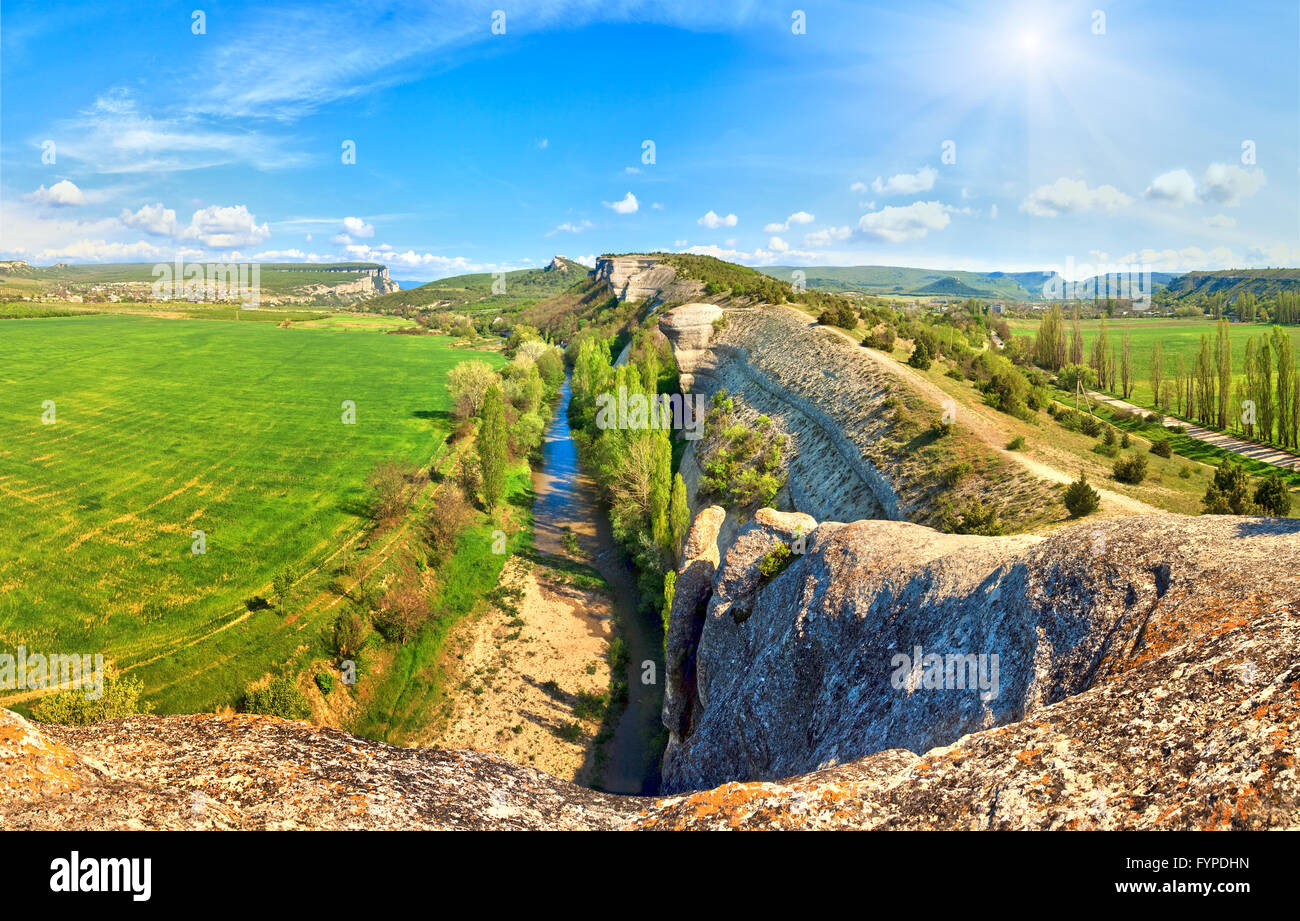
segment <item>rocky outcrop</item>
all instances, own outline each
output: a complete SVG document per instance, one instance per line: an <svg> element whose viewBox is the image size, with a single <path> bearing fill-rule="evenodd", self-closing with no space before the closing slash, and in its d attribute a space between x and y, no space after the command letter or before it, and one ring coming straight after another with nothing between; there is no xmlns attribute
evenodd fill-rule
<svg viewBox="0 0 1300 921"><path fill-rule="evenodd" d="M704 303L691 303L672 308L660 316L658 326L672 346L679 366L679 382L684 391L691 391L694 386L694 375L683 367L695 367L709 360L710 354L705 352L715 331L714 324L723 317L723 310L716 305Z"/></svg>
<svg viewBox="0 0 1300 921"><path fill-rule="evenodd" d="M618 256L603 256L597 259L595 268L590 274L599 281L605 282L619 301L641 301L647 304L657 304L667 301L682 302L698 298L704 287L698 280L678 277L675 269L664 263L656 256L640 254L629 254Z"/></svg>
<svg viewBox="0 0 1300 921"><path fill-rule="evenodd" d="M133 717L86 727L47 727L0 710L0 829L582 828L1179 829L1300 828L1300 787L1295 758L1300 732L1300 521L1166 516L1082 524L1045 538L958 538L900 522L819 523L807 536L807 552L774 579L759 579L753 566L778 543L795 543L808 520L762 512L706 581L719 517L715 511L695 522L674 604L670 643L679 648L688 600L707 592L695 660L700 696L673 704L678 726L667 782L683 792L655 797L620 797L587 790L481 752L401 749L331 730L256 716ZM896 655L914 656L917 645L930 654L999 652L998 689L934 687L926 660L894 679Z"/></svg>
<svg viewBox="0 0 1300 921"><path fill-rule="evenodd" d="M1300 741L1300 583L1293 574L1300 563L1300 524L1292 520L1165 516L1079 524L1051 535L992 538L946 535L903 522L822 523L811 530L806 553L769 584L758 584L757 563L780 535L758 521L732 545L717 571L695 648L696 697L679 705L691 721L665 720L672 736L664 765L665 790L699 789L734 780L773 780L895 752L912 752L906 787L888 794L896 809L919 788L927 789L927 821L961 827L980 824L973 789L993 795L989 822L999 824L999 810L1051 803L1080 820L1095 797L1126 801L1127 824L1160 822L1155 804L1209 819L1210 809L1183 799L1182 790L1214 791L1228 805L1244 794L1266 813L1265 801L1283 795L1295 822L1295 767L1279 753ZM880 817L885 825L907 825L895 815Z"/></svg>
<svg viewBox="0 0 1300 921"><path fill-rule="evenodd" d="M689 321L676 322L677 308L665 314L659 327L672 344L682 378L695 391L709 396L721 388L738 395L757 414L767 415L790 440L787 484L789 507L822 520L851 521L867 518L903 519L930 525L939 524L945 505L960 507L967 499L995 497L1002 519L1012 531L1041 519L1045 509L1061 508L1056 487L1031 475L975 438L958 433L951 451L934 443L928 426L939 421L941 410L862 353L862 349L797 311L778 306L758 309L726 309L724 320L702 348L703 331L695 313ZM697 490L701 472L694 442L683 456L681 468L693 509L703 506ZM945 481L940 472L960 454L969 459L969 476L955 486Z"/></svg>

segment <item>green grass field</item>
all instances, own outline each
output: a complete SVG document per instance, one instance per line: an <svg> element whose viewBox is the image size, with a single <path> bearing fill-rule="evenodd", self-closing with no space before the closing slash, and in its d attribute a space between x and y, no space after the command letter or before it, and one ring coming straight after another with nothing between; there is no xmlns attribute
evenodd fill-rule
<svg viewBox="0 0 1300 921"><path fill-rule="evenodd" d="M1119 319L1108 321L1108 337L1119 355L1124 331L1129 330L1136 386L1130 400L1145 407L1153 404L1150 376L1151 358L1154 342L1161 341L1166 380L1172 380L1178 355L1182 355L1189 371L1194 364L1202 334L1209 336L1212 348L1216 333L1216 325L1213 321L1172 319ZM1272 327L1261 324L1230 324L1234 379L1243 377L1246 343L1249 338L1267 335ZM1013 319L1007 322L1015 335L1034 336L1039 321ZM1081 321L1085 346L1085 359L1100 326L1100 320ZM1300 356L1300 327L1282 327L1288 332L1296 349L1296 354ZM1067 339L1070 325L1067 317Z"/></svg>
<svg viewBox="0 0 1300 921"><path fill-rule="evenodd" d="M236 702L246 683L319 648L337 610L280 613L249 602L270 596L270 579L288 561L305 570L324 561L367 525L364 478L376 461L392 457L425 466L442 448L447 428L445 373L466 357L499 362L497 355L453 349L445 338L275 326L269 323L206 322L106 315L57 319L12 320L0 324L0 647L50 652L99 652L144 679L147 698L162 712L190 712ZM193 530L206 531L207 554L192 554ZM355 401L356 425L343 425L341 403ZM42 424L43 402L55 402L56 424Z"/></svg>

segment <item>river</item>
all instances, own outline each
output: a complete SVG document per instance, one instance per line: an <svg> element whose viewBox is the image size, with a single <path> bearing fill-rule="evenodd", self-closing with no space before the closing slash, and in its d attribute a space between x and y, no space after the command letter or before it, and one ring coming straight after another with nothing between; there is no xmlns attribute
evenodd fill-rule
<svg viewBox="0 0 1300 921"><path fill-rule="evenodd" d="M567 417L572 388L566 376L554 417L544 435L542 467L533 475L535 547L540 555L563 555L566 526L575 535L586 560L593 564L613 590L615 619L628 650L628 704L605 748L606 762L600 778L600 787L613 793L650 794L658 792L662 731L661 714L664 673L662 626L656 614L645 615L639 610L637 577L614 539L593 478L581 467ZM641 681L645 662L653 662L653 684Z"/></svg>

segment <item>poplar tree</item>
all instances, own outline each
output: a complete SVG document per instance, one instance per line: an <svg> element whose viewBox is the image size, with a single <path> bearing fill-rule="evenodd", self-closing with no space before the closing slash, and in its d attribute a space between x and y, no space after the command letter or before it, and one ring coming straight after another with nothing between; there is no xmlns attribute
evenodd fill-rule
<svg viewBox="0 0 1300 921"><path fill-rule="evenodd" d="M504 412L504 402L501 388L495 384L488 389L484 400L481 423L478 431L477 446L482 476L482 493L486 509L490 512L499 504L504 494L508 444Z"/></svg>

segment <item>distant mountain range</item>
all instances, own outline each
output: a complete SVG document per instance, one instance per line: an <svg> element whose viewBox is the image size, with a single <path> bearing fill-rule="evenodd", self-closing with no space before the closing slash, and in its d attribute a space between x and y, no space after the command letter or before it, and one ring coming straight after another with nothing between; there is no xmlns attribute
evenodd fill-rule
<svg viewBox="0 0 1300 921"><path fill-rule="evenodd" d="M771 266L759 270L773 277L791 282L794 270L804 271L807 286L821 290L862 294L946 298L973 297L1019 301L1042 301L1044 285L1061 278L1056 272L976 272L957 270L940 270L887 266L824 267L820 266ZM1177 276L1171 273L1152 272L1152 283L1155 288L1166 286Z"/></svg>

